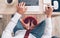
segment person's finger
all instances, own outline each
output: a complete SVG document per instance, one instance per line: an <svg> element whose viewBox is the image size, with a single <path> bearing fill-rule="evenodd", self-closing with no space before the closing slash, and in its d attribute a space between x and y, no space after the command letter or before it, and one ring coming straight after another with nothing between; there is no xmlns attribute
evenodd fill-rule
<svg viewBox="0 0 60 38"><path fill-rule="evenodd" d="M55 8L51 7L52 10Z"/></svg>
<svg viewBox="0 0 60 38"><path fill-rule="evenodd" d="M22 2L22 7L25 8L25 2Z"/></svg>
<svg viewBox="0 0 60 38"><path fill-rule="evenodd" d="M24 6L25 3L23 2L22 1L21 6Z"/></svg>
<svg viewBox="0 0 60 38"><path fill-rule="evenodd" d="M19 7L20 6L16 5L17 9L19 9Z"/></svg>
<svg viewBox="0 0 60 38"><path fill-rule="evenodd" d="M23 6L25 6L25 2L23 2Z"/></svg>
<svg viewBox="0 0 60 38"><path fill-rule="evenodd" d="M27 7L25 7L25 10L27 10Z"/></svg>
<svg viewBox="0 0 60 38"><path fill-rule="evenodd" d="M18 5L15 6L18 8Z"/></svg>
<svg viewBox="0 0 60 38"><path fill-rule="evenodd" d="M45 10L48 10L48 7L45 7Z"/></svg>
<svg viewBox="0 0 60 38"><path fill-rule="evenodd" d="M22 2L21 4L23 7L24 2Z"/></svg>
<svg viewBox="0 0 60 38"><path fill-rule="evenodd" d="M19 6L21 6L21 3L19 3Z"/></svg>
<svg viewBox="0 0 60 38"><path fill-rule="evenodd" d="M25 7L24 10L25 13L27 11L27 7Z"/></svg>
<svg viewBox="0 0 60 38"><path fill-rule="evenodd" d="M22 3L23 2L19 3L19 7L22 7Z"/></svg>
<svg viewBox="0 0 60 38"><path fill-rule="evenodd" d="M32 20L31 25L34 25Z"/></svg>
<svg viewBox="0 0 60 38"><path fill-rule="evenodd" d="M28 25L30 25L30 20L28 20Z"/></svg>
<svg viewBox="0 0 60 38"><path fill-rule="evenodd" d="M20 2L22 3L19 3L19 7L23 8L24 4L25 6L24 2Z"/></svg>

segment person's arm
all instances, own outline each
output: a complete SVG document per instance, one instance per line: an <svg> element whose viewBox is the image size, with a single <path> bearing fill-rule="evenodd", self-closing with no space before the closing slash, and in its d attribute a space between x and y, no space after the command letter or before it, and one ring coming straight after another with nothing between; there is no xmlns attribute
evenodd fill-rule
<svg viewBox="0 0 60 38"><path fill-rule="evenodd" d="M40 38L51 38L52 36L52 25L51 18L47 18L45 21L46 23L45 30L43 36Z"/></svg>
<svg viewBox="0 0 60 38"><path fill-rule="evenodd" d="M53 10L53 8L48 6L48 7L45 8L46 11L45 12L47 16L46 21L45 19L46 24L44 33L41 38L51 38L52 36L52 23L51 18Z"/></svg>
<svg viewBox="0 0 60 38"><path fill-rule="evenodd" d="M4 31L3 30L2 38L13 38L11 32L12 34L13 30L17 23L19 19L20 17L21 19L21 15L17 13L16 12L14 16L8 24Z"/></svg>
<svg viewBox="0 0 60 38"><path fill-rule="evenodd" d="M11 32L12 34L13 30L17 23L19 19L20 17L21 19L21 15L25 13L27 8L25 7L25 3L23 3L25 2L19 3L19 7L17 4L17 14L16 12L14 16L8 24L4 31L3 30L2 38L14 38L16 37L12 37Z"/></svg>

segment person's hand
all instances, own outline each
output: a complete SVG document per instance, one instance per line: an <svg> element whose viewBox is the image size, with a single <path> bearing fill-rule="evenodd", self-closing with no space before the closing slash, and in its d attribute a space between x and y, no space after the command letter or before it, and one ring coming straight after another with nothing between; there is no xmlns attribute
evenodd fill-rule
<svg viewBox="0 0 60 38"><path fill-rule="evenodd" d="M52 16L53 8L48 6L49 7L45 7L45 14L48 16L46 17L51 17Z"/></svg>
<svg viewBox="0 0 60 38"><path fill-rule="evenodd" d="M20 14L24 14L27 10L26 6L25 8L25 4L26 3L23 2L19 3L19 5L17 5L17 12Z"/></svg>
<svg viewBox="0 0 60 38"><path fill-rule="evenodd" d="M25 22L21 19L20 20L23 26L26 30L29 30L30 25L30 21L26 24L27 23L23 23Z"/></svg>
<svg viewBox="0 0 60 38"><path fill-rule="evenodd" d="M35 25L34 26L33 21L30 23L30 20L27 24L25 23L24 22L21 18L20 20L23 26L26 30L30 30L34 29Z"/></svg>

